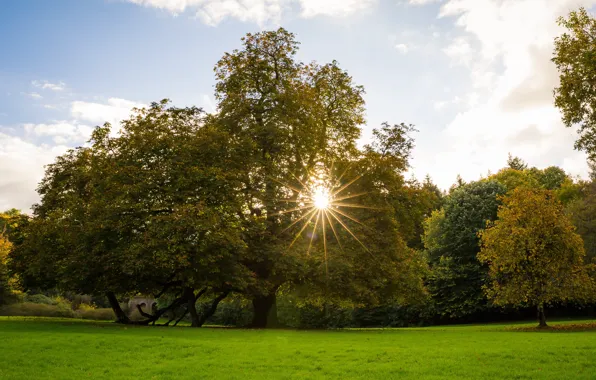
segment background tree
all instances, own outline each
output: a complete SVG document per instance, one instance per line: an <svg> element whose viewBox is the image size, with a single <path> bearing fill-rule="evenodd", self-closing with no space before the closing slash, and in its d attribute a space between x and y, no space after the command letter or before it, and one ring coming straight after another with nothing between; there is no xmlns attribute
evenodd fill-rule
<svg viewBox="0 0 596 380"><path fill-rule="evenodd" d="M21 245L25 237L24 230L29 221L29 217L16 209L10 209L0 214L0 305L11 302L15 300L14 293L15 287L18 287L18 279L10 270L9 255L13 249L14 245Z"/></svg>
<svg viewBox="0 0 596 380"><path fill-rule="evenodd" d="M506 192L505 186L495 180L474 182L459 186L445 198L443 210L434 212L425 223L424 244L432 272L427 279L428 288L439 314L453 318L459 318L485 310L488 306L482 289L487 277L487 268L478 261L477 257L480 247L477 233L485 227L487 221L495 220L499 203L498 196Z"/></svg>
<svg viewBox="0 0 596 380"><path fill-rule="evenodd" d="M527 169L527 164L520 158L516 156L515 157L510 154L512 153L509 153L508 157L507 164L510 169L519 170L523 170Z"/></svg>
<svg viewBox="0 0 596 380"><path fill-rule="evenodd" d="M575 147L588 153L591 159L596 158L596 19L587 12L583 7L576 11L572 11L567 18L558 19L558 24L566 29L565 33L555 39L555 47L553 60L559 72L560 84L554 91L555 99L555 105L561 110L564 124L568 127L578 126L579 138L576 142Z"/></svg>
<svg viewBox="0 0 596 380"><path fill-rule="evenodd" d="M539 169L535 167L529 168L523 161L513 165L523 169L516 169L511 167L511 165L488 177L488 180L495 180L503 184L509 192L519 187L532 188L540 188L554 191L557 198L566 205L581 196L583 185L581 182L577 182L562 169L556 166L551 166L544 169Z"/></svg>
<svg viewBox="0 0 596 380"><path fill-rule="evenodd" d="M478 256L479 260L489 266L490 281L485 288L487 295L496 305L531 306L537 307L540 327L546 327L544 307L556 301L589 300L593 295L594 282L589 277L583 261L585 255L581 237L574 232L574 227L564 213L563 207L551 191L535 189L518 188L504 198L503 203L498 212L498 220L490 224L488 229L480 233L482 248Z"/></svg>
<svg viewBox="0 0 596 380"><path fill-rule="evenodd" d="M592 181L585 185L582 197L575 200L566 207L566 211L570 218L576 228L576 231L582 238L586 255L586 262L591 262L596 263L596 184Z"/></svg>
<svg viewBox="0 0 596 380"><path fill-rule="evenodd" d="M0 235L0 305L6 304L11 300L12 290L10 283L10 278L7 265L8 255L12 247L11 243L8 240L3 231Z"/></svg>

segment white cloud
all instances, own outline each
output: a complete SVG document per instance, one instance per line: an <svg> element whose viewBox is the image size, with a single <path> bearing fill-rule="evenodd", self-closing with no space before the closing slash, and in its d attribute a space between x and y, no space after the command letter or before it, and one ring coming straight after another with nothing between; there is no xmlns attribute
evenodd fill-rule
<svg viewBox="0 0 596 380"><path fill-rule="evenodd" d="M31 92L33 93L29 93L26 95L34 99L42 99L43 97L39 94L35 92Z"/></svg>
<svg viewBox="0 0 596 380"><path fill-rule="evenodd" d="M438 183L443 187L448 187L452 181L453 167L467 180L473 180L490 170L494 172L505 165L508 152L520 156L531 164L540 167L559 165L574 175L585 175L587 170L584 154L573 150L573 143L576 137L574 131L564 127L560 120L560 114L553 104L552 91L558 82L557 72L550 60L552 54L554 37L562 33L556 23L557 18L582 5L588 7L596 4L596 0L447 0L440 12L440 17L453 17L456 26L464 35L456 38L444 51L455 63L466 66L469 70L471 84L468 92L458 94L466 108L450 122L444 132L442 152L419 165L436 175ZM444 104L437 103L440 109Z"/></svg>
<svg viewBox="0 0 596 380"><path fill-rule="evenodd" d="M457 37L442 51L456 64L460 64L469 67L474 57L474 51L468 39L464 37Z"/></svg>
<svg viewBox="0 0 596 380"><path fill-rule="evenodd" d="M60 121L50 124L23 124L26 133L30 136L41 137L49 137L53 139L56 144L75 143L80 143L88 140L93 130L93 128L89 126L81 124L75 121L67 122L69 121Z"/></svg>
<svg viewBox="0 0 596 380"><path fill-rule="evenodd" d="M234 18L244 22L251 21L261 25L271 21L278 22L281 17L283 4L277 0L260 0L256 1L248 0L212 0L204 1L201 5L197 7L196 14L199 19L208 25L214 26L218 24L226 18Z"/></svg>
<svg viewBox="0 0 596 380"><path fill-rule="evenodd" d="M298 0L299 3L302 10L301 15L306 18L321 15L336 17L348 16L349 15L369 8L376 4L376 0Z"/></svg>
<svg viewBox="0 0 596 380"><path fill-rule="evenodd" d="M38 81L40 80L36 80L32 81L32 86L37 87L43 89L48 89L54 91L61 91L65 89L66 85L65 83L61 81L57 83L51 83L46 80Z"/></svg>
<svg viewBox="0 0 596 380"><path fill-rule="evenodd" d="M141 108L147 106L141 103L118 98L109 98L106 103L102 103L79 101L75 101L71 103L71 114L73 118L98 125L108 122L112 124L112 126L117 128L122 120L127 119L131 114L132 108Z"/></svg>
<svg viewBox="0 0 596 380"><path fill-rule="evenodd" d="M308 18L321 15L337 17L346 16L373 6L378 0L125 0L132 3L165 10L175 14L180 14L188 10L194 11L200 20L209 25L216 25L227 18L233 18L245 22L254 22L260 25L271 23L279 23L284 13L290 11L295 7L299 8L301 17Z"/></svg>
<svg viewBox="0 0 596 380"><path fill-rule="evenodd" d="M128 118L132 107L144 107L142 103L116 98L110 98L107 102L103 103L78 101L72 102L70 112L73 120L36 124L29 123L21 125L24 135L17 137L15 128L2 127L0 134L0 210L16 207L28 212L33 203L37 202L39 198L35 190L44 173L44 166L53 162L56 156L64 153L71 147L82 144L88 140L93 130L92 124L101 124L107 121L117 126L122 119Z"/></svg>
<svg viewBox="0 0 596 380"><path fill-rule="evenodd" d="M443 1L444 0L408 0L408 3L412 5L426 5Z"/></svg>
<svg viewBox="0 0 596 380"><path fill-rule="evenodd" d="M28 211L32 204L38 201L38 196L35 190L44 173L44 166L52 162L57 155L64 153L67 149L65 145L53 146L43 145L39 146L17 137L11 136L0 132L0 177L0 210L3 210L14 207Z"/></svg>
<svg viewBox="0 0 596 380"><path fill-rule="evenodd" d="M405 54L409 51L409 49L408 45L401 43L400 44L396 44L395 47L400 53Z"/></svg>

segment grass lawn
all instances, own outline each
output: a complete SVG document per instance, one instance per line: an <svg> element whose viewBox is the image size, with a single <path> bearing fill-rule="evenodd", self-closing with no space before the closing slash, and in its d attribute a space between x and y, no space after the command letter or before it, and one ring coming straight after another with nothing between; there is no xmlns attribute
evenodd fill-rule
<svg viewBox="0 0 596 380"><path fill-rule="evenodd" d="M187 327L124 327L112 323L8 317L0 317L0 379L78 379L82 378L171 379L276 379L293 378L428 379L596 379L596 330L578 331L511 331L512 325L493 325L371 330L316 331L250 330L215 328L192 329Z"/></svg>

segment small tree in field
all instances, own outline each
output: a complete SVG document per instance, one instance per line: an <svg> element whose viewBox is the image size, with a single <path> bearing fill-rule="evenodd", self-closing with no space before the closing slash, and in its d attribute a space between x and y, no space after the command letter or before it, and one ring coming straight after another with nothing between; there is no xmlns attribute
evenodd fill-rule
<svg viewBox="0 0 596 380"><path fill-rule="evenodd" d="M564 213L562 205L556 200L552 192L545 190L518 188L504 198L498 212L498 220L490 224L488 229L480 233L482 247L478 258L489 265L490 282L485 288L487 295L496 305L535 306L538 311L539 327L546 327L544 307L554 301L585 300L593 296L593 284L583 260L585 255L581 237L575 232L572 224Z"/></svg>

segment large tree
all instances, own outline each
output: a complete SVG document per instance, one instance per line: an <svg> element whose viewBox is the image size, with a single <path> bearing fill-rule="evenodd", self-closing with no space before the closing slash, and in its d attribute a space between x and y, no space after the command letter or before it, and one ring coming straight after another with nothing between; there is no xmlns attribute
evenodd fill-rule
<svg viewBox="0 0 596 380"><path fill-rule="evenodd" d="M228 146L229 136L208 124L201 109L168 107L166 100L135 113L131 118L123 122L119 135L113 137L110 125L96 128L90 146L75 149L60 157L47 169L45 178L40 185L41 203L34 208L35 217L28 231L28 239L13 253L13 262L28 286L56 286L62 289L87 294L106 293L120 322L129 322L118 307L115 294L158 293L163 290L180 292L171 308L185 304L193 319L193 325L199 325L204 321L195 314L195 302L199 297L210 291L216 300L236 289L244 287L251 274L238 263L244 249L235 197L235 168L240 162ZM146 315L148 323L163 314L163 310L156 315Z"/></svg>
<svg viewBox="0 0 596 380"><path fill-rule="evenodd" d="M251 148L243 159L246 165L240 191L244 198L244 220L248 233L246 237L248 252L245 264L255 275L256 283L245 294L253 300L254 313L253 326L260 327L276 324L276 292L282 285L302 282L308 267L304 249L299 245L289 250L295 231L284 231L287 226L301 216L301 210L289 212L319 166L330 175L338 177L339 169L360 167L361 154L355 145L364 121L363 88L353 83L352 78L334 62L325 65L305 64L295 60L298 44L293 34L283 29L247 35L243 40L243 48L225 55L216 66L218 110L217 123L233 137L233 141L247 141ZM386 136L387 149L410 143L407 136L400 133ZM387 125L377 133L390 134L396 130ZM404 161L397 174L405 169ZM395 156L398 161L408 158ZM352 180L344 175L343 181Z"/></svg>
<svg viewBox="0 0 596 380"><path fill-rule="evenodd" d="M297 44L292 34L282 29L246 35L243 48L224 55L216 66L218 113L206 116L200 109L167 107L167 102L155 103L123 122L119 136L108 125L95 130L90 146L73 150L49 166L39 189L43 201L36 208L31 240L15 252L15 261L30 280L54 282L65 288L92 293L108 290L113 307L118 307L114 295L132 292L158 292L163 286L169 291L181 291L172 306L187 306L192 315L197 297L209 291L214 295L210 311L230 292L240 293L252 300L254 311L253 327L276 325L276 296L278 289L304 283L311 287L313 295L324 288L317 275L341 277L347 287L323 286L336 297L352 302L375 304L386 297L411 299L424 295L420 279L425 263L405 244L415 229L399 222L408 218L399 208L409 206L408 200L396 195L407 186L403 176L413 144L411 126L385 124L375 133L372 145L360 150L356 145L364 119L363 91L336 62L324 65L296 62ZM324 177L327 194L336 201L362 196L354 201L374 208L358 209L353 220L337 211L337 226L346 244L326 247L331 235L316 231L317 219L303 218L311 205L314 185ZM428 213L433 201L417 202L422 205L419 214Z"/></svg>
<svg viewBox="0 0 596 380"><path fill-rule="evenodd" d="M562 111L563 121L567 127L578 126L579 138L576 142L576 148L586 151L592 159L596 158L596 19L587 12L583 7L576 11L572 11L567 18L560 18L558 22L565 29L565 33L555 39L555 47L553 60L559 72L560 84L554 91L555 97L555 105Z"/></svg>
<svg viewBox="0 0 596 380"><path fill-rule="evenodd" d="M562 206L551 191L538 189L518 188L505 197L498 213L498 220L493 222L488 228L480 233L482 245L481 251L478 255L479 260L489 266L490 281L485 288L487 295L496 305L535 306L538 311L539 327L546 327L545 307L553 302L574 300L587 301L594 297L594 283L590 278L583 260L585 255L582 240L565 214Z"/></svg>

